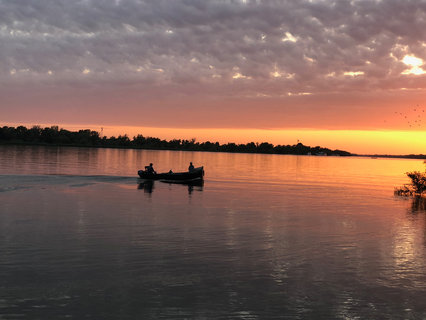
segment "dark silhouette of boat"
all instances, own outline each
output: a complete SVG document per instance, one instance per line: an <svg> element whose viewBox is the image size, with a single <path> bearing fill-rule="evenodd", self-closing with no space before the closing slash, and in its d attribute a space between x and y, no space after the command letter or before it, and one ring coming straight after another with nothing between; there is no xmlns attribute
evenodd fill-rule
<svg viewBox="0 0 426 320"><path fill-rule="evenodd" d="M197 167L190 171L182 172L176 172L160 173L156 173L148 172L144 170L138 170L138 174L140 178L148 180L159 180L169 182L173 182L177 183L182 182L189 182L194 181L203 180L204 175L204 171L203 167Z"/></svg>

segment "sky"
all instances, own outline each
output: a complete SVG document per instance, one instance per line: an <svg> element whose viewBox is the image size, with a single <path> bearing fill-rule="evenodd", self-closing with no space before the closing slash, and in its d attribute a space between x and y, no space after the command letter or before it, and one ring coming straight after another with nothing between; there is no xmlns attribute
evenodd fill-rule
<svg viewBox="0 0 426 320"><path fill-rule="evenodd" d="M237 142L241 143L266 141L276 144L294 144L300 141L306 145L326 147L360 153L384 153L391 154L426 153L426 0L283 0L279 1L243 0L82 0L78 1L54 0L0 0L0 125L58 125L65 128L102 130L105 135L127 134L131 137L137 133L164 138L195 138L199 141Z"/></svg>

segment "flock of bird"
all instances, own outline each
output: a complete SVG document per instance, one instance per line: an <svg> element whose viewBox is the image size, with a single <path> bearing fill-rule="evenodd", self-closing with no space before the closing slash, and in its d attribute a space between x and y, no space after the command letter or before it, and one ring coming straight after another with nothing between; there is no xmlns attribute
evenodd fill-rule
<svg viewBox="0 0 426 320"><path fill-rule="evenodd" d="M421 127L423 126L425 122L423 121L426 115L425 111L426 110L421 108L417 105L416 107L410 110L410 112L406 113L399 112L395 112L395 114L404 120L410 129L411 128Z"/></svg>

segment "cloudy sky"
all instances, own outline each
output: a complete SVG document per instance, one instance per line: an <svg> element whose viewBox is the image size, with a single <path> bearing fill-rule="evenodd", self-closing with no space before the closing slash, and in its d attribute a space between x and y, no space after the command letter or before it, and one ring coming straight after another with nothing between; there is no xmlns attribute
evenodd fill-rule
<svg viewBox="0 0 426 320"><path fill-rule="evenodd" d="M69 124L114 127L172 128L185 130L214 129L246 132L248 141L257 140L248 133L258 130L302 130L400 131L426 138L426 64L426 0L290 0L286 1L236 0L77 0L0 0L0 124L23 123ZM283 139L282 144L292 143Z"/></svg>

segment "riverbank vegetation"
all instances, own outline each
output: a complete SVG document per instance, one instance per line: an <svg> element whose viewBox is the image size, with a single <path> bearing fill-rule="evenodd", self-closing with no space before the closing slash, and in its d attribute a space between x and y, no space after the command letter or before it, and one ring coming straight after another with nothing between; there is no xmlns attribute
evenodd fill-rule
<svg viewBox="0 0 426 320"><path fill-rule="evenodd" d="M407 172L406 175L410 178L411 182L401 187L395 188L395 194L397 195L408 196L426 196L426 168L424 172L415 171L411 172ZM426 161L424 161L425 166L426 165Z"/></svg>
<svg viewBox="0 0 426 320"><path fill-rule="evenodd" d="M196 139L187 140L183 139L164 140L153 137L146 137L140 134L131 139L126 135L122 135L109 137L101 136L99 132L87 129L74 132L60 128L57 126L46 127L34 126L29 129L23 126L13 127L4 126L0 128L0 144L48 145L98 147L130 148L141 149L170 150L200 151L221 152L256 153L308 155L327 155L348 156L352 154L348 152L340 150L332 150L318 146L314 147L305 146L301 143L294 145L279 145L275 146L267 142L258 143L252 142L245 144L228 143L224 144L217 142L197 142Z"/></svg>

